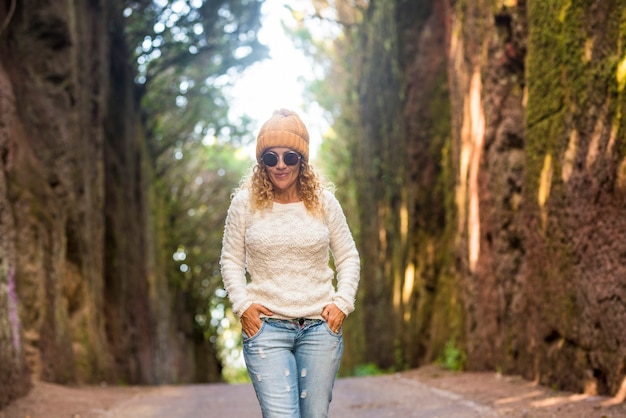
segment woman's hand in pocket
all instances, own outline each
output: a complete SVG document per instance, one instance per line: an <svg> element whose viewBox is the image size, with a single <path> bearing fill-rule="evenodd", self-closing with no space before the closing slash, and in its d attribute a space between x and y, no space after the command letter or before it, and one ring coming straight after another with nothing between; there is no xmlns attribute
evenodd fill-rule
<svg viewBox="0 0 626 418"><path fill-rule="evenodd" d="M242 328L245 334L249 337L255 336L259 330L261 326L261 321L260 319L261 315L272 316L273 312L261 305L256 303L254 303L242 314L241 319Z"/></svg>
<svg viewBox="0 0 626 418"><path fill-rule="evenodd" d="M341 328L343 322L346 316L333 302L325 307L322 312L322 316L325 321L330 329L336 334L338 334Z"/></svg>

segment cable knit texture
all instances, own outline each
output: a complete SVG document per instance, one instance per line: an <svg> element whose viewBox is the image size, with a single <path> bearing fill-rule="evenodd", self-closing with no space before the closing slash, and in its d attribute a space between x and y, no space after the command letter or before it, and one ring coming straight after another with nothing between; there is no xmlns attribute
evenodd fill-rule
<svg viewBox="0 0 626 418"><path fill-rule="evenodd" d="M347 315L353 311L360 274L359 256L340 204L331 192L324 190L325 218L318 218L311 215L302 202L285 204L273 203L272 208L251 212L249 190L239 190L232 200L226 220L221 258L221 266L223 281L234 311L240 317L252 303L258 303L273 311L275 319L308 318L320 319L323 308L332 302ZM332 253L337 271L336 285L333 281L335 275L329 264L330 253ZM246 279L246 270L249 274L251 280Z"/></svg>

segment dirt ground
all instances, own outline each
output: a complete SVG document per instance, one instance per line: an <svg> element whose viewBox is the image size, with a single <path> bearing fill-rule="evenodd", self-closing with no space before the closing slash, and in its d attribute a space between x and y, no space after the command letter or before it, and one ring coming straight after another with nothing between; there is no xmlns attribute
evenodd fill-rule
<svg viewBox="0 0 626 418"><path fill-rule="evenodd" d="M471 372L458 373L444 370L437 366L428 366L418 369L400 373L397 375L408 382L413 379L443 392L448 396L458 396L460 401L467 400L492 408L499 416L520 418L525 417L541 418L554 417L576 418L595 417L599 418L626 417L626 403L615 398L586 396L581 394L554 391L548 388L536 385L519 377L507 376L486 372L477 373ZM137 396L157 390L153 387L116 387L94 386L69 387L36 381L30 395L17 401L0 411L0 418L91 418L108 416L107 412Z"/></svg>
<svg viewBox="0 0 626 418"><path fill-rule="evenodd" d="M491 407L502 417L519 418L546 418L550 417L569 418L603 418L626 417L626 404L622 398L613 398L601 396L593 396L553 390L526 380L518 376L504 376L500 374L491 372L453 372L442 369L438 366L427 366L422 368L402 373L404 377L414 378L427 385L457 394L468 400Z"/></svg>

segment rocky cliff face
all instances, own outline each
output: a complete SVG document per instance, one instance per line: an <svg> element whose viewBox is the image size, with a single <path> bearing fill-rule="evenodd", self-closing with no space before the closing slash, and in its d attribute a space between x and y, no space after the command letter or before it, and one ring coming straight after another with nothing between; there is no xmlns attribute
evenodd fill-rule
<svg viewBox="0 0 626 418"><path fill-rule="evenodd" d="M626 275L624 270L626 206L626 121L624 117L626 81L626 6L619 1L587 2L528 0L481 0L371 2L364 17L359 78L359 137L354 149L361 228L360 244L364 262L360 305L364 312L365 358L385 368L414 366L447 356L473 370L501 370L569 390L608 394L626 389Z"/></svg>
<svg viewBox="0 0 626 418"><path fill-rule="evenodd" d="M626 249L625 232L625 133L624 111L625 59L624 5L616 1L576 5L568 1L500 1L495 3L467 0L450 9L449 66L457 179L456 196L465 310L468 365L477 369L488 368L523 373L526 377L573 390L616 394L626 375L626 310L624 256Z"/></svg>
<svg viewBox="0 0 626 418"><path fill-rule="evenodd" d="M184 381L193 376L193 355L175 320L175 303L153 256L159 243L151 210L150 173L139 117L138 101L134 91L119 12L106 0L74 3L66 1L45 2L30 0L17 2L0 0L0 20L8 22L0 37L0 311L0 406L28 390L31 375L53 382L100 381L153 382Z"/></svg>
<svg viewBox="0 0 626 418"><path fill-rule="evenodd" d="M468 1L449 9L449 52L448 69L452 109L452 126L456 181L454 195L457 217L456 233L458 237L460 281L466 315L465 328L469 366L480 369L503 367L504 358L510 354L510 341L519 333L517 320L520 316L521 301L530 295L524 295L522 269L525 252L524 226L521 215L526 158L524 117L525 63L527 32L526 10L522 3L514 7L493 7L483 2Z"/></svg>

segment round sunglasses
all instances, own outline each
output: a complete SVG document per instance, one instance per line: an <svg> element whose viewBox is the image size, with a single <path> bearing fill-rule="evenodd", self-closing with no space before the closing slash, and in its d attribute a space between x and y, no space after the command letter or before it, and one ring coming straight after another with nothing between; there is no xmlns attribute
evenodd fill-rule
<svg viewBox="0 0 626 418"><path fill-rule="evenodd" d="M287 151L282 155L282 159L286 166L296 166L302 157L299 153L292 151ZM280 158L278 154L272 151L268 151L262 155L261 159L264 165L268 167L275 167L278 163Z"/></svg>

